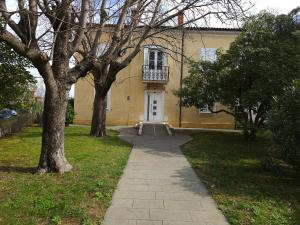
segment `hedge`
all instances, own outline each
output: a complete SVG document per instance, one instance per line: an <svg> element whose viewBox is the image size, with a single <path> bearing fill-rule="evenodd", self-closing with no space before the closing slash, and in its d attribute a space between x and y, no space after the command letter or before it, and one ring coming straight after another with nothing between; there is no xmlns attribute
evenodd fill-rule
<svg viewBox="0 0 300 225"><path fill-rule="evenodd" d="M33 114L28 113L26 114L21 114L17 116L12 117L8 119L0 119L0 137L2 137L8 134L13 133L19 132L21 129L29 125L33 124L35 119L35 115Z"/></svg>

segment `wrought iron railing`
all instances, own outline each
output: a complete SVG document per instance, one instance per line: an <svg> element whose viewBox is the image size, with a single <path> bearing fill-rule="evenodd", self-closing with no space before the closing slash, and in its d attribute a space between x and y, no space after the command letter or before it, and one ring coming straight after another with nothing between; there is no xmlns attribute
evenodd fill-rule
<svg viewBox="0 0 300 225"><path fill-rule="evenodd" d="M142 73L143 81L148 82L159 82L164 83L168 82L169 78L169 66L162 66L161 69L150 69L149 65L143 65L142 68Z"/></svg>

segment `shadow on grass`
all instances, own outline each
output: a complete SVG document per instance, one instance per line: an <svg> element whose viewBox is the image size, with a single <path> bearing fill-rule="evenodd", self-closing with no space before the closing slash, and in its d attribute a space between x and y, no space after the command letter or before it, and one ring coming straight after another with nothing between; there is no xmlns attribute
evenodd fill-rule
<svg viewBox="0 0 300 225"><path fill-rule="evenodd" d="M203 180L210 191L214 195L218 196L217 199L224 208L231 222L236 220L236 216L239 215L238 221L231 224L255 224L246 220L247 216L265 221L272 220L271 224L279 224L279 219L272 218L272 216L266 216L271 212L276 215L285 222L280 224L292 224L300 219L300 200L300 193L299 189L300 181L297 177L297 173L285 164L282 164L279 172L271 171L265 171L262 166L262 162L264 158L269 156L272 144L271 139L260 137L254 142L249 143L242 135L238 134L200 132L193 135L194 140L184 145L183 150L196 172ZM251 213L252 211L259 210L259 214ZM250 211L244 210L246 206ZM267 224L263 222L261 224Z"/></svg>
<svg viewBox="0 0 300 225"><path fill-rule="evenodd" d="M26 131L22 133L19 133L20 137L23 138L41 138L42 136L42 132L40 131L34 131L26 132Z"/></svg>
<svg viewBox="0 0 300 225"><path fill-rule="evenodd" d="M36 167L23 167L7 166L0 166L0 172L11 173L29 173L34 174L36 171Z"/></svg>

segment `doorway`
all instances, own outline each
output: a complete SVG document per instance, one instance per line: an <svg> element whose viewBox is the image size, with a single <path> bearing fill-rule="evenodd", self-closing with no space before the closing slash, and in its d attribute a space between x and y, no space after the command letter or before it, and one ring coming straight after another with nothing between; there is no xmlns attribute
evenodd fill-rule
<svg viewBox="0 0 300 225"><path fill-rule="evenodd" d="M163 96L163 92L155 91L146 91L145 94L145 113L144 118L145 122L147 122L158 123L163 122L163 105L164 107L163 100L164 100Z"/></svg>

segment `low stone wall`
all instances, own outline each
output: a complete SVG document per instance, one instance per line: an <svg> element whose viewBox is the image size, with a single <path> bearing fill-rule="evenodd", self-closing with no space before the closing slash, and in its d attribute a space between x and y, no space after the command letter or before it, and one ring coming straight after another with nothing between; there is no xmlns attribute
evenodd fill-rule
<svg viewBox="0 0 300 225"><path fill-rule="evenodd" d="M35 115L33 114L27 113L29 114L22 114L15 117L12 117L8 119L0 119L0 137L2 137L8 134L18 132L23 128L34 123L35 117Z"/></svg>

